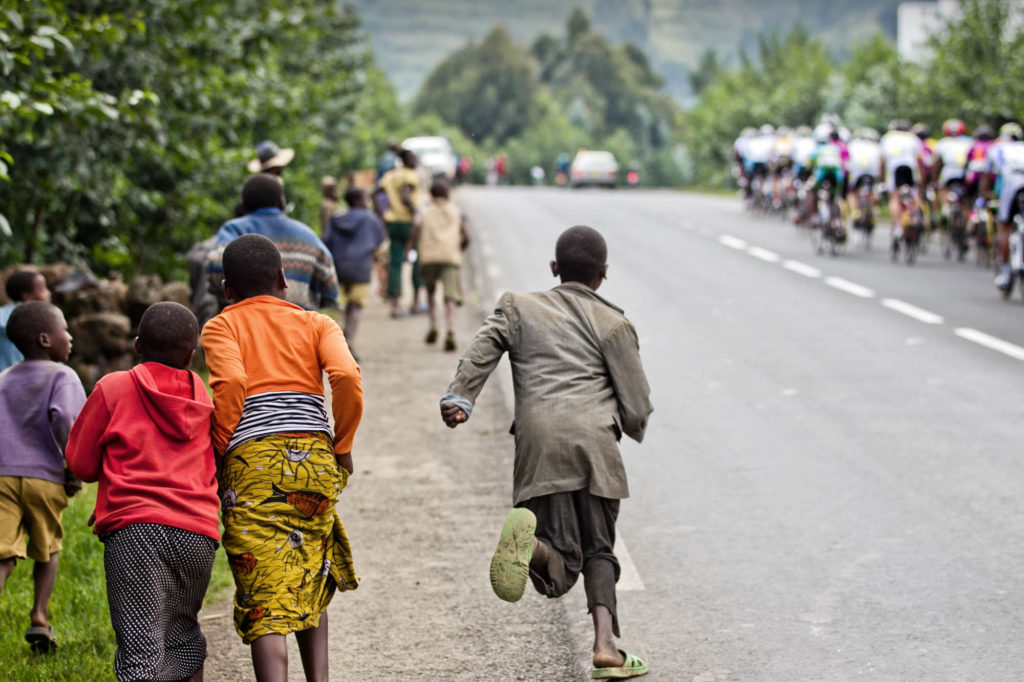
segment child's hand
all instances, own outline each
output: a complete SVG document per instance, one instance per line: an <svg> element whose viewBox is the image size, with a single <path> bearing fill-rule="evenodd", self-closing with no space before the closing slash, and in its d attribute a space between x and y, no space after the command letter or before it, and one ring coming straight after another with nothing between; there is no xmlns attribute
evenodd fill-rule
<svg viewBox="0 0 1024 682"><path fill-rule="evenodd" d="M64 475L65 473L64 491L69 499L82 490L84 483L75 476L69 469L65 468Z"/></svg>
<svg viewBox="0 0 1024 682"><path fill-rule="evenodd" d="M353 460L351 451L346 453L336 455L336 460L338 465L346 470L349 474L353 474L354 467Z"/></svg>
<svg viewBox="0 0 1024 682"><path fill-rule="evenodd" d="M449 428L455 428L457 425L466 421L468 417L465 411L453 404L445 404L440 407L442 419Z"/></svg>

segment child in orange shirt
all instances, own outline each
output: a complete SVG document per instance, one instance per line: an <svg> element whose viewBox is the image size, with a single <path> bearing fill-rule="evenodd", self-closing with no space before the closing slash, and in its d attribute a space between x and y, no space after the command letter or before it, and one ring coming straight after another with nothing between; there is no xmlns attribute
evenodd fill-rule
<svg viewBox="0 0 1024 682"><path fill-rule="evenodd" d="M252 646L251 653L257 679L287 679L287 652L284 636L295 632L307 679L328 679L327 608L335 590L357 588L348 538L334 508L352 470L352 445L363 407L361 375L338 325L326 316L284 301L285 280L279 252L271 240L251 233L234 239L223 252L224 294L233 303L204 326L202 336L214 395L213 442L220 459L224 545L236 583L235 626L244 641ZM322 373L326 372L330 381L334 429L327 420Z"/></svg>

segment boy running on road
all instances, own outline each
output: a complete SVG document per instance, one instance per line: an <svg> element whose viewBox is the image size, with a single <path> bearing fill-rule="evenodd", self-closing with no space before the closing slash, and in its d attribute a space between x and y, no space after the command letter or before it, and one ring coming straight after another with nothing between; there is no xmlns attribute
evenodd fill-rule
<svg viewBox="0 0 1024 682"><path fill-rule="evenodd" d="M619 636L615 586L621 569L613 551L619 502L629 494L618 443L623 433L641 442L651 411L649 389L640 360L636 331L620 310L595 293L607 274L607 247L601 235L589 227L575 226L559 236L551 272L563 282L549 291L524 294L506 293L468 346L441 404L441 417L451 429L468 419L480 390L504 353L509 353L515 389L515 457L513 491L515 508L508 516L490 566L491 585L498 596L511 603L521 598L529 577L538 591L553 599L566 594L582 572L595 632L592 678L633 678L649 671L646 662L617 648L615 638Z"/></svg>

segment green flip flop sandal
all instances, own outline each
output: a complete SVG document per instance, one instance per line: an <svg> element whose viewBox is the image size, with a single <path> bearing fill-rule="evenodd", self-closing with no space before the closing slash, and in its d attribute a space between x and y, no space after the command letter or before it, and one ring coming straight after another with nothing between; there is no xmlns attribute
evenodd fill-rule
<svg viewBox="0 0 1024 682"><path fill-rule="evenodd" d="M536 524L536 519L533 513L527 509L518 508L513 510L507 517L502 528L501 535L490 564L490 581L495 594L500 598L509 602L516 602L523 596L529 575L529 565L533 552L533 541Z"/></svg>
<svg viewBox="0 0 1024 682"><path fill-rule="evenodd" d="M618 650L624 659L623 665L618 667L602 668L594 668L591 673L591 679L622 679L641 676L648 673L648 667L646 663L638 657L628 653L623 650Z"/></svg>

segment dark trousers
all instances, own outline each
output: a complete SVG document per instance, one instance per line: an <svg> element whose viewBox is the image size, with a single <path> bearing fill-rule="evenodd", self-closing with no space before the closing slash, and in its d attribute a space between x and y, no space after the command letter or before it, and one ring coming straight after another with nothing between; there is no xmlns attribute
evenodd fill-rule
<svg viewBox="0 0 1024 682"><path fill-rule="evenodd" d="M386 225L390 241L387 291L388 297L397 298L401 296L402 290L401 278L404 261L404 250L412 230L412 222L388 222ZM419 260L412 267L412 282L414 290L422 288L423 284L419 272Z"/></svg>
<svg viewBox="0 0 1024 682"><path fill-rule="evenodd" d="M619 509L619 500L596 497L584 489L571 492L546 495L527 500L517 505L531 510L537 518L536 538L544 541L550 549L547 565L539 569L530 568L531 580L538 591L550 598L557 598L568 592L582 573L590 612L599 604L608 608L613 617L614 634L619 637L615 586L620 574L620 566L613 552L615 537L615 524Z"/></svg>

